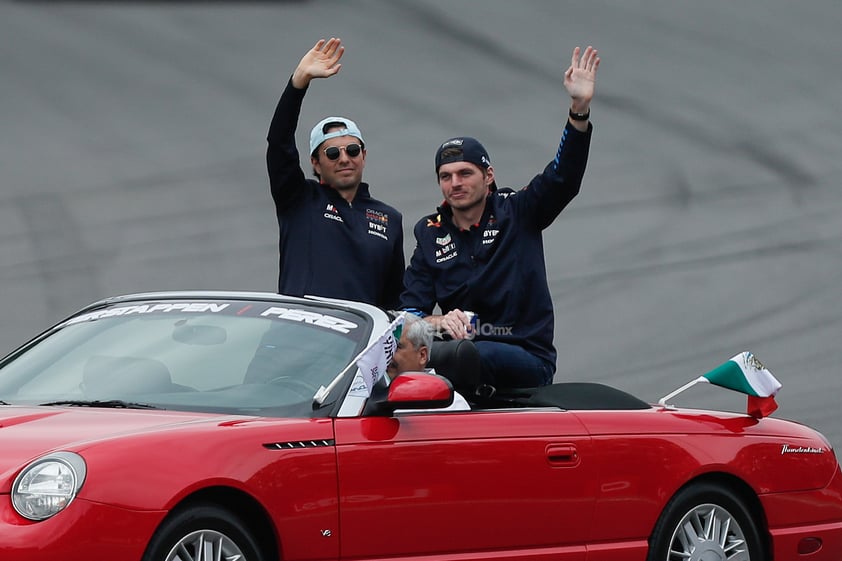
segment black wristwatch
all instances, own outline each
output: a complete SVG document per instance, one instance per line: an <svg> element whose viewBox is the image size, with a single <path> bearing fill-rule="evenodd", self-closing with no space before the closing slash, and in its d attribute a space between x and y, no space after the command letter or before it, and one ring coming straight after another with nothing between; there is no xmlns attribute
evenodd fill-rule
<svg viewBox="0 0 842 561"><path fill-rule="evenodd" d="M580 113L574 112L571 107L569 111L569 116L572 120L577 121L585 121L589 119L590 113L590 109L585 113Z"/></svg>

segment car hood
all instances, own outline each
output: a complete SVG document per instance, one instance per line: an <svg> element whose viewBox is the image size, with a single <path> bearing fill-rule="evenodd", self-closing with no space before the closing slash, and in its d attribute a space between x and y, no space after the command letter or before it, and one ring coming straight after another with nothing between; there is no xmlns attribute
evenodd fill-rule
<svg viewBox="0 0 842 561"><path fill-rule="evenodd" d="M4 480L11 471L15 471L33 459L53 450L80 450L97 441L150 431L159 431L168 427L174 428L186 425L246 422L257 418L216 414L167 411L84 408L76 407L35 407L1 406L0 414L0 480Z"/></svg>

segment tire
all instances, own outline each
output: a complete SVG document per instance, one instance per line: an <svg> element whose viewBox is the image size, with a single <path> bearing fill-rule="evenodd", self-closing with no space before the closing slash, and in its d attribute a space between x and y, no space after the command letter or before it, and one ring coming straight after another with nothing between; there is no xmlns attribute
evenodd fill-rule
<svg viewBox="0 0 842 561"><path fill-rule="evenodd" d="M217 559L235 558L241 561L267 561L253 537L239 518L229 511L214 504L201 503L188 506L171 514L156 531L151 540L142 559L146 561L213 561Z"/></svg>
<svg viewBox="0 0 842 561"><path fill-rule="evenodd" d="M758 528L744 502L730 489L710 483L695 483L681 490L668 503L657 523L649 541L650 547L647 561L698 561L702 560L755 561L766 561L765 548Z"/></svg>

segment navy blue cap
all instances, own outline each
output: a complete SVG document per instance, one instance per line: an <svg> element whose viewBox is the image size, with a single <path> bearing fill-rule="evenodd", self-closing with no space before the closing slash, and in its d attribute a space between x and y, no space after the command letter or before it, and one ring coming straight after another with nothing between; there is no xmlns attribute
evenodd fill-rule
<svg viewBox="0 0 842 561"><path fill-rule="evenodd" d="M472 163L484 169L491 167L491 161L488 153L481 143L474 138L470 137L456 137L448 140L441 144L436 153L435 158L436 174L443 164L461 161ZM454 148L461 149L461 153L452 153L443 158L441 153L448 148Z"/></svg>
<svg viewBox="0 0 842 561"><path fill-rule="evenodd" d="M436 151L435 159L436 175L441 165L449 163L462 161L472 163L486 171L491 165L491 161L487 151L479 141L472 137L454 137L442 143ZM491 191L496 191L497 187L496 182L492 182L489 187ZM449 151L447 155L443 157L443 152L449 148L455 148L460 150Z"/></svg>

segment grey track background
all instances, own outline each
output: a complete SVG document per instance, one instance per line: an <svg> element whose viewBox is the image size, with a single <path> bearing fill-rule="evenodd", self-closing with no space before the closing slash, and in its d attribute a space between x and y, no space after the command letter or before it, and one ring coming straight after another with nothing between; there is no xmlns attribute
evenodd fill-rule
<svg viewBox="0 0 842 561"><path fill-rule="evenodd" d="M366 174L375 194L405 211L408 256L413 222L440 201L431 162L436 145L448 136L471 133L487 144L501 183L520 187L553 156L568 105L560 78L575 45L595 44L602 57L593 112L595 132L583 191L545 234L549 280L555 303L560 380L595 380L613 384L653 401L745 349L753 351L784 384L777 415L808 423L841 444L842 293L842 157L842 4L837 0L664 1L328 0L289 2L36 2L0 0L0 355L92 300L119 293L164 289L202 288L274 290L276 279L276 225L265 173L265 133L279 93L300 57L319 37L340 36L348 47L339 76L312 84L301 115L300 146L313 123L328 113L347 114L361 123L370 150ZM677 403L742 410L742 397L709 386L691 389Z"/></svg>

